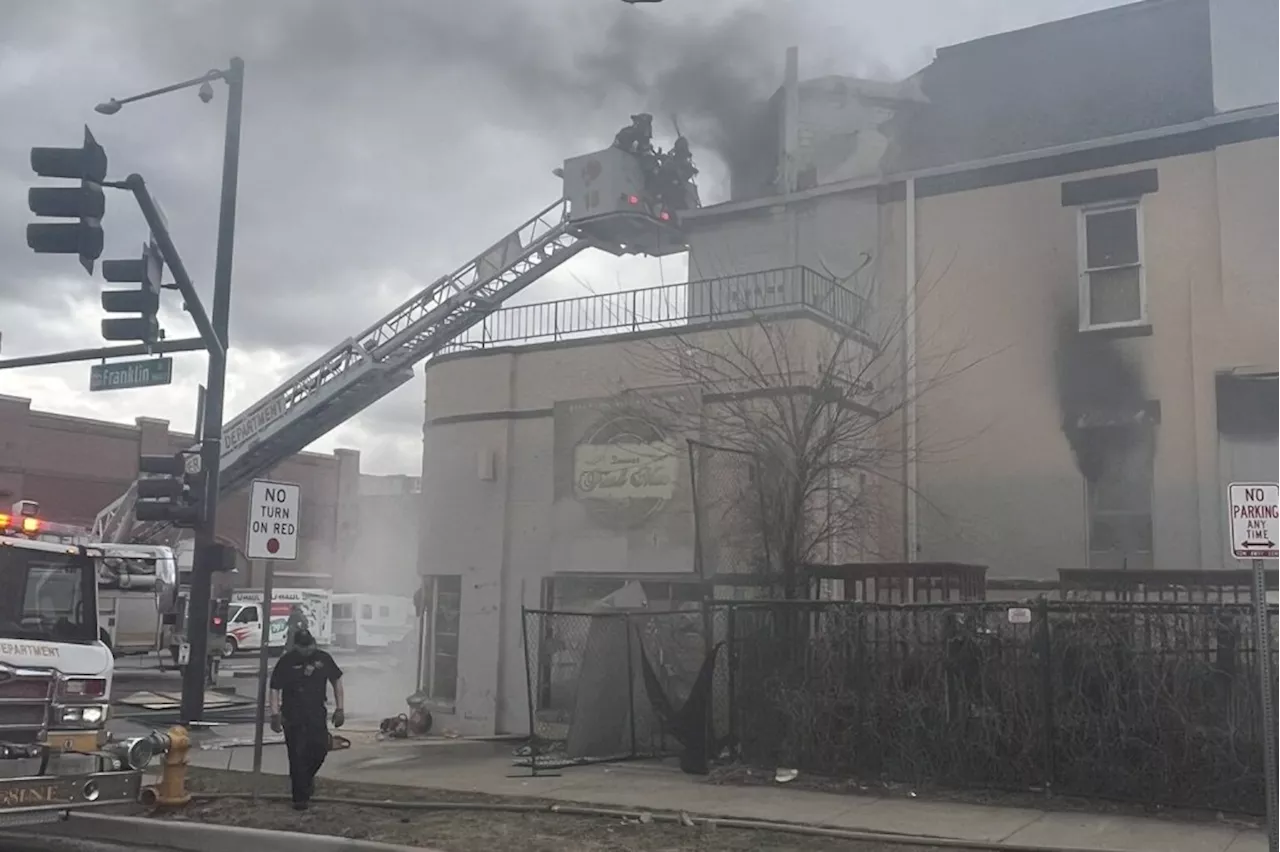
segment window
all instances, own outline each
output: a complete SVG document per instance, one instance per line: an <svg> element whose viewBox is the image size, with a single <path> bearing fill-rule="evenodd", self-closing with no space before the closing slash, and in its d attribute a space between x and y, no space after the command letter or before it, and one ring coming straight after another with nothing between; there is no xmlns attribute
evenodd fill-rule
<svg viewBox="0 0 1280 852"><path fill-rule="evenodd" d="M1151 428L1139 426L1107 426L1086 429L1087 450L1093 461L1089 468L1091 477L1086 480L1088 526L1089 568L1148 570L1153 568L1152 488L1154 467L1154 433Z"/></svg>
<svg viewBox="0 0 1280 852"><path fill-rule="evenodd" d="M353 616L353 605L349 603L333 604L332 614L333 620L350 620Z"/></svg>
<svg viewBox="0 0 1280 852"><path fill-rule="evenodd" d="M372 605L368 604L361 605L361 619L369 620L373 618L373 610Z"/></svg>
<svg viewBox="0 0 1280 852"><path fill-rule="evenodd" d="M93 604L95 599L96 567L91 559L68 554L43 552L19 547L0 547L0 577L5 585L6 594L0 598L0 638L85 643L98 641L97 611Z"/></svg>
<svg viewBox="0 0 1280 852"><path fill-rule="evenodd" d="M384 619L390 617L390 606L383 605L379 606L378 613L378 617Z"/></svg>
<svg viewBox="0 0 1280 852"><path fill-rule="evenodd" d="M428 599L424 616L429 620L423 633L426 644L423 657L426 670L422 673L423 689L433 701L451 704L455 701L458 672L458 648L461 594L461 575L424 576L424 586Z"/></svg>
<svg viewBox="0 0 1280 852"><path fill-rule="evenodd" d="M258 619L258 607L252 605L243 607L233 618L233 623L244 624L256 622Z"/></svg>
<svg viewBox="0 0 1280 852"><path fill-rule="evenodd" d="M1080 275L1080 329L1084 330L1142 325L1147 322L1146 286L1142 254L1142 219L1140 207L1136 201L1102 207L1082 208L1079 214L1078 239L1078 255Z"/></svg>

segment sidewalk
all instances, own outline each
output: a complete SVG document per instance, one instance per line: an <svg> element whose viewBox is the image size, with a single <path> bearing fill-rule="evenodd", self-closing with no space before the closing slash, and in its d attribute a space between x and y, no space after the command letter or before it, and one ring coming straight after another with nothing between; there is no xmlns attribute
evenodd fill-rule
<svg viewBox="0 0 1280 852"><path fill-rule="evenodd" d="M1027 808L997 807L925 800L827 794L774 787L735 787L710 785L668 766L642 762L566 768L557 776L528 777L528 769L511 766L511 744L440 740L376 742L370 732L342 732L352 740L352 748L331 754L320 775L352 783L372 783L529 797L629 808L688 812L696 815L787 821L866 831L920 835L1012 845L1041 845L1130 852L1267 852L1265 833L1219 824L1185 823L1150 818L1055 812ZM250 770L252 761L251 748L193 752L191 765L217 769ZM275 746L264 751L263 772L282 775L288 771L284 749Z"/></svg>

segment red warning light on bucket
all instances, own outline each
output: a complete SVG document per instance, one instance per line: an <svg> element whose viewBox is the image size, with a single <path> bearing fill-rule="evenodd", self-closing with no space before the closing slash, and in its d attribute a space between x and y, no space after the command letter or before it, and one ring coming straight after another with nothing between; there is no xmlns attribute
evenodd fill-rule
<svg viewBox="0 0 1280 852"><path fill-rule="evenodd" d="M628 198L628 203L632 205L636 205L640 202L638 196L634 195L630 195Z"/></svg>
<svg viewBox="0 0 1280 852"><path fill-rule="evenodd" d="M668 211L663 211L659 213L659 218L663 221L670 221L670 215Z"/></svg>

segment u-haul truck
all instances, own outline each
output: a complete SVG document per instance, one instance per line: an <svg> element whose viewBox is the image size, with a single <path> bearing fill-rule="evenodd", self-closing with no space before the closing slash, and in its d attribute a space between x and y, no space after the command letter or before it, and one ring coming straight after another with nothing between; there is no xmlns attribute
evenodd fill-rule
<svg viewBox="0 0 1280 852"><path fill-rule="evenodd" d="M259 590L242 590L232 593L223 655L230 656L239 651L259 650L261 646L264 626L269 625L269 648L283 648L286 643L289 617L295 607L299 609L318 645L325 648L333 642L331 594L323 589L277 589L273 590L269 614L263 612L263 592Z"/></svg>

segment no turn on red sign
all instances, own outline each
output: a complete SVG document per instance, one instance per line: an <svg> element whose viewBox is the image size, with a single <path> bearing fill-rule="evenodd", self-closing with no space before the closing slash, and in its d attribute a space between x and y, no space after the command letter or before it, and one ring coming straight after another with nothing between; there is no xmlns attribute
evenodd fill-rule
<svg viewBox="0 0 1280 852"><path fill-rule="evenodd" d="M1280 555L1280 486L1276 483L1231 483L1229 487L1231 542L1232 555L1238 559L1277 559Z"/></svg>
<svg viewBox="0 0 1280 852"><path fill-rule="evenodd" d="M299 485L263 480L254 480L252 484L246 543L246 555L251 559L295 560L297 556L297 542L299 517L300 489Z"/></svg>

